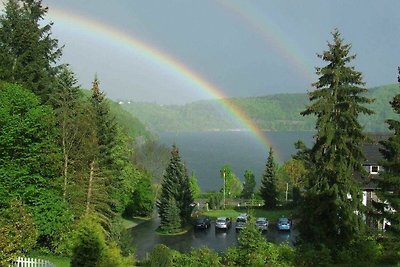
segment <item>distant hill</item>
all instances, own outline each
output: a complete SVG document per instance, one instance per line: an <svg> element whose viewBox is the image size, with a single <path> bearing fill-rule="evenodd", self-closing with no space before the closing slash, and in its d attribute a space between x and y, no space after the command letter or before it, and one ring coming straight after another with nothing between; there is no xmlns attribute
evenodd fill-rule
<svg viewBox="0 0 400 267"><path fill-rule="evenodd" d="M168 132L226 130L235 129L243 127L224 108L218 100L203 100L184 105L161 105L153 103L131 102L133 101L121 103L122 107L145 124L151 131L160 132ZM307 131L314 130L315 120L312 116L303 117L300 114L309 103L307 94L297 94L279 94L259 97L237 98L228 99L239 107L262 129L272 131ZM395 84L371 88L366 95L375 99L375 102L368 107L376 112L371 116L360 116L360 123L365 126L366 131L387 131L387 125L383 122L387 119L396 117L389 103L395 95L400 93L399 85Z"/></svg>
<svg viewBox="0 0 400 267"><path fill-rule="evenodd" d="M122 127L126 133L133 139L140 137L146 139L153 138L152 133L146 128L145 124L136 117L126 110L122 108L122 106L115 102L107 98L108 103L109 101L110 109L111 113L115 116L115 119L120 127ZM85 97L91 97L91 91L86 89L80 89Z"/></svg>

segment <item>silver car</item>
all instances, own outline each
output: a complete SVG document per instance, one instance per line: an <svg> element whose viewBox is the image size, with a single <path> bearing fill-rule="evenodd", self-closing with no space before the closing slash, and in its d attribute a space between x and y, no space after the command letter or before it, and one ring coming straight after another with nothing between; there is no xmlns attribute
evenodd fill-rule
<svg viewBox="0 0 400 267"><path fill-rule="evenodd" d="M231 219L228 217L218 217L216 221L215 228L218 229L229 229L231 226Z"/></svg>
<svg viewBox="0 0 400 267"><path fill-rule="evenodd" d="M260 217L256 219L256 224L257 228L261 230L261 231L265 231L268 230L269 222L266 217Z"/></svg>

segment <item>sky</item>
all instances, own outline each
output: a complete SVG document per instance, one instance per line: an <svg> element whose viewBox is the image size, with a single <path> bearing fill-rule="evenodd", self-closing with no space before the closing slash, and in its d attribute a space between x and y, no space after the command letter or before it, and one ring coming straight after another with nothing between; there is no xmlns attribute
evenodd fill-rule
<svg viewBox="0 0 400 267"><path fill-rule="evenodd" d="M96 74L102 89L110 99L152 102L163 104L181 104L209 98L262 96L283 93L306 93L314 88L310 85L317 80L314 68L326 65L317 55L327 49L327 42L332 39L331 33L335 28L339 29L346 43L352 43L351 52L358 56L351 64L361 72L368 88L397 82L397 67L400 63L400 0L324 0L254 0L250 1L222 0L66 0L43 0L43 4L50 8L45 20L53 21L52 34L64 46L61 62L70 64L82 87L89 88Z"/></svg>

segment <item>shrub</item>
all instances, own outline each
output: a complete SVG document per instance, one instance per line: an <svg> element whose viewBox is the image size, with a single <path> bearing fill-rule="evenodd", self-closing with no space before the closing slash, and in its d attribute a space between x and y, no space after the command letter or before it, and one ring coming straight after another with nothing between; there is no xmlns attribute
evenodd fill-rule
<svg viewBox="0 0 400 267"><path fill-rule="evenodd" d="M36 240L38 233L33 222L32 216L26 211L25 207L20 200L15 200L11 203L11 207L4 211L0 215L0 266L6 266L18 257L31 250L36 243Z"/></svg>
<svg viewBox="0 0 400 267"><path fill-rule="evenodd" d="M134 261L133 257L124 257L121 255L121 251L118 246L114 243L112 243L112 244L104 249L101 256L100 262L98 266L101 267L111 267L109 266L116 267L121 267L134 266Z"/></svg>
<svg viewBox="0 0 400 267"><path fill-rule="evenodd" d="M297 246L296 265L299 266L331 266L332 264L331 250L325 246L321 245L304 244L298 247Z"/></svg>
<svg viewBox="0 0 400 267"><path fill-rule="evenodd" d="M369 266L374 265L381 258L382 254L382 246L372 237L363 237L365 238L360 238L351 242L349 247L339 251L337 257L336 261L339 263L346 264L354 266Z"/></svg>
<svg viewBox="0 0 400 267"><path fill-rule="evenodd" d="M84 218L79 225L72 254L71 263L71 267L95 267L99 264L103 251L106 247L105 242L105 238L100 225L90 218Z"/></svg>
<svg viewBox="0 0 400 267"><path fill-rule="evenodd" d="M180 257L180 253L171 249L166 246L162 244L159 244L155 246L151 252L148 260L146 266L155 267L167 267L174 266L174 261L178 258Z"/></svg>
<svg viewBox="0 0 400 267"><path fill-rule="evenodd" d="M179 258L176 261L175 266L182 266L200 267L204 266L213 267L217 267L221 266L221 260L217 253L206 247L201 248L192 250L190 253L185 254L181 254Z"/></svg>

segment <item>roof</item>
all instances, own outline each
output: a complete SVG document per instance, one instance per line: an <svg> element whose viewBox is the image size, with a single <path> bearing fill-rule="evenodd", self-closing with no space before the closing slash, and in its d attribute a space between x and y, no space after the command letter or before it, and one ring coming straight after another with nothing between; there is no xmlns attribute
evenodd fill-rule
<svg viewBox="0 0 400 267"><path fill-rule="evenodd" d="M362 148L363 152L366 159L364 165L369 165L376 164L382 160L383 160L383 156L379 150L383 146L378 142L385 140L386 140L392 135L388 133L367 133L367 135L371 140L371 142L362 144Z"/></svg>

